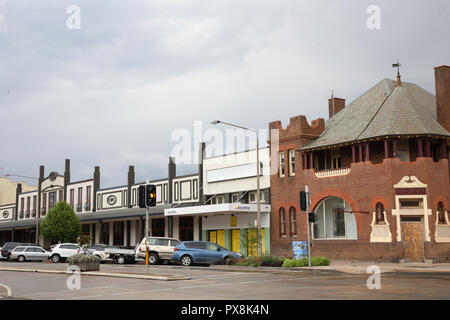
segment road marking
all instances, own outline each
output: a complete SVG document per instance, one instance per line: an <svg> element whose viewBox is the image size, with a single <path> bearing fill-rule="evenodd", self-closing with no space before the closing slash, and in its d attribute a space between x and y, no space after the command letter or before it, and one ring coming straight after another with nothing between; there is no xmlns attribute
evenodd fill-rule
<svg viewBox="0 0 450 320"><path fill-rule="evenodd" d="M260 282L261 281L250 281L246 282L239 282L239 284L252 284Z"/></svg>
<svg viewBox="0 0 450 320"><path fill-rule="evenodd" d="M101 297L104 295L94 295L90 296L84 296L74 297L70 299L72 300L83 299L87 299L97 297Z"/></svg>
<svg viewBox="0 0 450 320"><path fill-rule="evenodd" d="M111 295L123 295L130 294L139 293L136 291L134 292L124 292L114 293Z"/></svg>
<svg viewBox="0 0 450 320"><path fill-rule="evenodd" d="M210 284L206 286L218 286L227 285L231 285L235 283L220 283L218 284Z"/></svg>
<svg viewBox="0 0 450 320"><path fill-rule="evenodd" d="M144 292L150 292L165 291L169 291L174 289L178 289L176 288L164 288L166 289L161 289L147 290Z"/></svg>
<svg viewBox="0 0 450 320"><path fill-rule="evenodd" d="M12 292L10 288L10 287L7 286L3 284L0 284L1 288L2 286L6 292L6 293L8 297L11 296L12 296Z"/></svg>

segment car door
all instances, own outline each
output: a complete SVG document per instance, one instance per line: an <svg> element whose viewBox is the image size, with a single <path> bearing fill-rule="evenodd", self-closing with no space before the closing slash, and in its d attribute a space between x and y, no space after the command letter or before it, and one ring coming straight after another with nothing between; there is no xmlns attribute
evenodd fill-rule
<svg viewBox="0 0 450 320"><path fill-rule="evenodd" d="M207 255L208 251L205 243L201 242L193 242L192 245L194 251L193 258L194 258L194 262L199 263L206 263L207 261Z"/></svg>
<svg viewBox="0 0 450 320"><path fill-rule="evenodd" d="M206 246L207 249L205 255L206 255L205 262L208 263L214 263L220 260L221 260L221 258L222 252L221 252L219 247L212 243L207 243Z"/></svg>
<svg viewBox="0 0 450 320"><path fill-rule="evenodd" d="M26 247L24 251L24 255L26 260L36 260L36 257L35 252L33 247Z"/></svg>
<svg viewBox="0 0 450 320"><path fill-rule="evenodd" d="M169 259L172 257L173 253L173 248L171 252L169 244L169 239L157 239L156 246L156 250L158 253L161 259Z"/></svg>
<svg viewBox="0 0 450 320"><path fill-rule="evenodd" d="M48 253L42 248L37 247L35 248L36 260L46 260L48 257Z"/></svg>
<svg viewBox="0 0 450 320"><path fill-rule="evenodd" d="M68 245L60 245L59 250L60 255L62 258L66 258L70 255L67 254L69 254Z"/></svg>

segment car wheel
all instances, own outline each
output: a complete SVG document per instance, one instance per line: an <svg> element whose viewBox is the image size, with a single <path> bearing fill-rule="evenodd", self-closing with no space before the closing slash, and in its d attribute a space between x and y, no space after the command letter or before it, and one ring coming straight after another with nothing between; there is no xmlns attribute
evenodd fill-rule
<svg viewBox="0 0 450 320"><path fill-rule="evenodd" d="M19 262L24 262L25 261L25 257L23 256L19 256L18 259Z"/></svg>
<svg viewBox="0 0 450 320"><path fill-rule="evenodd" d="M230 264L232 260L231 257L228 256L223 259L223 260L226 265L229 265Z"/></svg>
<svg viewBox="0 0 450 320"><path fill-rule="evenodd" d="M158 264L159 260L159 256L155 253L150 253L148 258L148 262L150 265L154 265Z"/></svg>
<svg viewBox="0 0 450 320"><path fill-rule="evenodd" d="M125 257L123 256L119 256L117 259L117 263L120 264L124 264L125 262Z"/></svg>
<svg viewBox="0 0 450 320"><path fill-rule="evenodd" d="M184 266L191 266L193 262L192 257L188 255L186 255L181 258L181 264Z"/></svg>
<svg viewBox="0 0 450 320"><path fill-rule="evenodd" d="M51 259L53 263L57 263L61 261L59 260L61 260L59 255L57 254L56 254L52 256Z"/></svg>

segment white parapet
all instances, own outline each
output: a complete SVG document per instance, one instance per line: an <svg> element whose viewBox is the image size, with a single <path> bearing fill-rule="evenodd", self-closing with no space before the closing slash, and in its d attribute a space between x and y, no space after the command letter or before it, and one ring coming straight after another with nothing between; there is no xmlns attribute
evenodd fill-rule
<svg viewBox="0 0 450 320"><path fill-rule="evenodd" d="M320 178L324 178L331 177L347 175L350 171L350 168L342 168L340 169L335 169L316 171L315 173L316 177Z"/></svg>

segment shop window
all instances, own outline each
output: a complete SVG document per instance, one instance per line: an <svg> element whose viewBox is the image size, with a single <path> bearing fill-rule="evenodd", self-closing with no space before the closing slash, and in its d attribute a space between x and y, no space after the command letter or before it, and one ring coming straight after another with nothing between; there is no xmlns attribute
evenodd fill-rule
<svg viewBox="0 0 450 320"><path fill-rule="evenodd" d="M290 207L289 213L290 229L290 235L297 235L297 226L296 215L296 211L295 207Z"/></svg>
<svg viewBox="0 0 450 320"><path fill-rule="evenodd" d="M286 217L285 210L282 206L279 210L279 215L280 231L280 235L282 236L286 235Z"/></svg>
<svg viewBox="0 0 450 320"><path fill-rule="evenodd" d="M320 202L314 211L315 213L315 220L313 230L315 239L331 239L335 238L352 239L357 239L357 226L355 217L350 207L346 201L337 197L328 197Z"/></svg>
<svg viewBox="0 0 450 320"><path fill-rule="evenodd" d="M194 219L193 217L180 217L179 220L179 240L184 241L192 241L193 239Z"/></svg>
<svg viewBox="0 0 450 320"><path fill-rule="evenodd" d="M438 223L439 224L446 224L445 210L444 209L443 202L439 202L437 207Z"/></svg>
<svg viewBox="0 0 450 320"><path fill-rule="evenodd" d="M113 222L113 244L116 245L123 245L124 243L124 222L120 221L121 222Z"/></svg>
<svg viewBox="0 0 450 320"><path fill-rule="evenodd" d="M375 223L378 224L385 224L385 220L384 205L380 202L379 201L376 205L375 216Z"/></svg>
<svg viewBox="0 0 450 320"><path fill-rule="evenodd" d="M160 237L164 237L165 231L165 219L163 218L156 218L151 220L151 235L153 236Z"/></svg>

